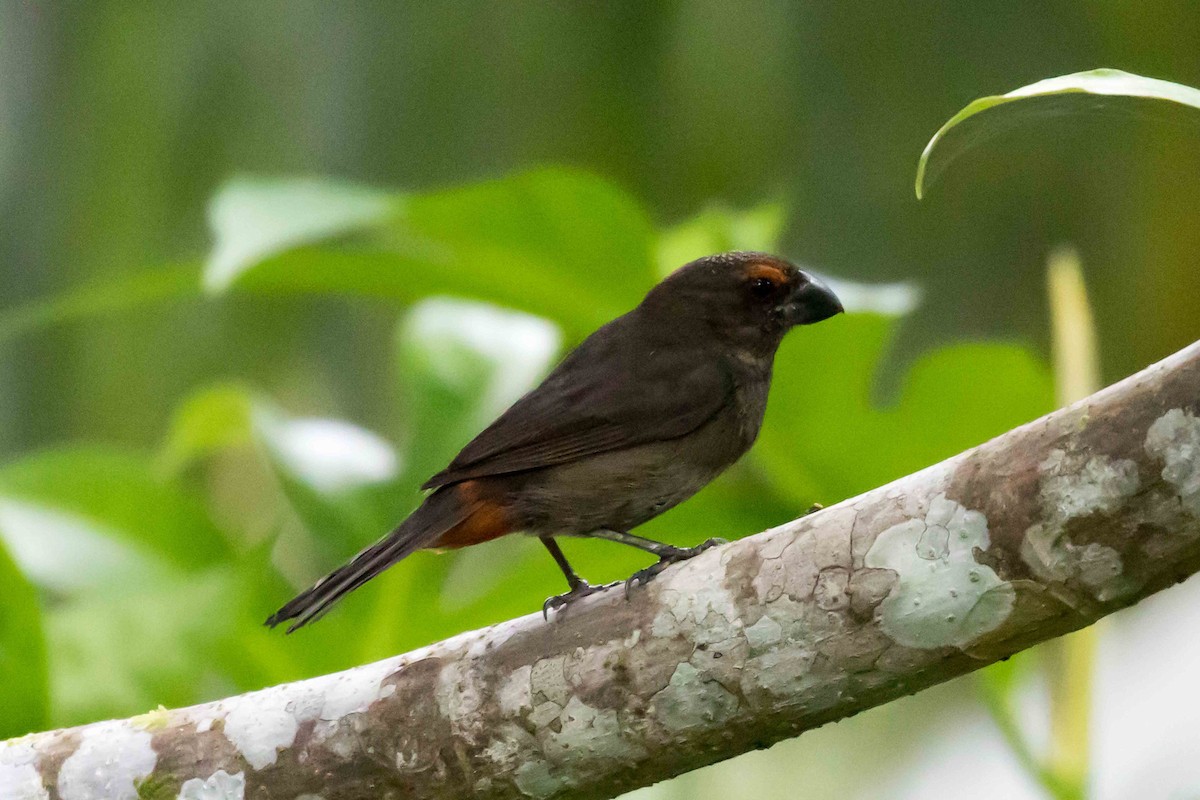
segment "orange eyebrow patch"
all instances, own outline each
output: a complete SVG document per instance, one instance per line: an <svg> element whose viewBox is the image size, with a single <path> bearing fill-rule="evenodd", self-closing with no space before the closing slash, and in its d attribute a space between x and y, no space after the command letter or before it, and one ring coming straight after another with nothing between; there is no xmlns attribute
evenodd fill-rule
<svg viewBox="0 0 1200 800"><path fill-rule="evenodd" d="M766 262L757 262L750 265L747 270L747 276L751 279L766 279L777 285L782 285L788 282L789 277L785 271L779 267Z"/></svg>

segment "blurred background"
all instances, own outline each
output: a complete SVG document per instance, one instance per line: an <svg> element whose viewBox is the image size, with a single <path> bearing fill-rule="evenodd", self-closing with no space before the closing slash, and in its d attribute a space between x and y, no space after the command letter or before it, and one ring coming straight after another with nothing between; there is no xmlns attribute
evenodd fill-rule
<svg viewBox="0 0 1200 800"><path fill-rule="evenodd" d="M287 638L258 626L291 593L370 541L417 503L419 484L593 327L633 305L661 274L690 257L733 247L772 249L845 283L856 312L793 337L781 354L764 436L750 457L698 497L643 530L680 543L750 534L922 467L1054 408L1045 261L1064 242L1077 248L1094 308L1104 382L1117 380L1200 337L1200 132L1169 113L1053 114L996 134L957 160L918 202L912 194L916 159L934 131L969 100L1100 65L1200 86L1200 10L1188 2L943 4L925 3L603 3L57 3L0 1L0 633L0 736L177 706L364 662L535 609L562 581L545 555L519 541L447 556L419 555L359 592L313 630ZM676 798L1046 797L994 723L999 690L1035 751L1049 746L1046 681L1035 655L983 690L969 677L782 744L639 792L640 800ZM1183 585L1103 623L1096 658L1088 797L1200 797L1200 767L1191 756L1200 730L1196 586ZM603 543L567 543L589 579L623 578L642 562Z"/></svg>

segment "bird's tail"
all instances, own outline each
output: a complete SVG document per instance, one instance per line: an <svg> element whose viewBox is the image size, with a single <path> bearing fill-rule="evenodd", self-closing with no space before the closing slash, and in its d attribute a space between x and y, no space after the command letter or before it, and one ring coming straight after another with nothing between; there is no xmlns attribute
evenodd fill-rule
<svg viewBox="0 0 1200 800"><path fill-rule="evenodd" d="M442 489L430 495L423 504L387 536L359 553L352 559L291 600L265 621L269 628L294 619L287 632L292 632L318 619L343 597L392 565L433 542L467 518L473 509L462 501L454 489Z"/></svg>

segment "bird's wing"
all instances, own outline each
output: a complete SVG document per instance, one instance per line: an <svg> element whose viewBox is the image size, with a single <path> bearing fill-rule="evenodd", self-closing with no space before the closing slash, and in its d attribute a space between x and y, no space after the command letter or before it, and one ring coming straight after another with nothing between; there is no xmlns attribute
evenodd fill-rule
<svg viewBox="0 0 1200 800"><path fill-rule="evenodd" d="M446 469L429 479L422 488L433 488L484 476L506 474L563 463L632 446L677 438L696 430L720 411L734 392L734 377L720 362L694 352L688 358L675 349L620 352L611 342L586 342L553 371L542 384L523 397L466 446Z"/></svg>

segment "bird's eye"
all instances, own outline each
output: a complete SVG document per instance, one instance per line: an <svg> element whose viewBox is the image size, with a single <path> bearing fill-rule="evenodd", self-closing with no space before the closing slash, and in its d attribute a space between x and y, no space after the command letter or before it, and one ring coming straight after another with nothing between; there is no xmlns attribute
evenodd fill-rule
<svg viewBox="0 0 1200 800"><path fill-rule="evenodd" d="M774 282L767 278L756 278L750 282L749 288L751 293L756 297L764 299L773 295L777 288Z"/></svg>

